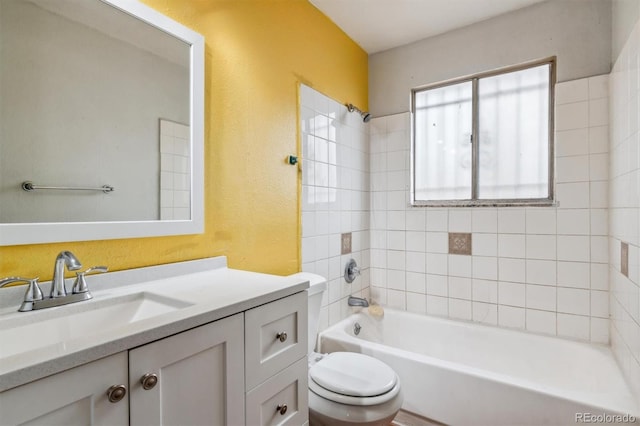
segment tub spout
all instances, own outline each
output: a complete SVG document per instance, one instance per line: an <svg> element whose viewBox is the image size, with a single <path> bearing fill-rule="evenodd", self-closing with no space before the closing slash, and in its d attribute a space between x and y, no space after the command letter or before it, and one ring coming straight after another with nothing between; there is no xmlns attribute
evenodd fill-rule
<svg viewBox="0 0 640 426"><path fill-rule="evenodd" d="M369 305L368 301L364 298L355 297L353 296L349 296L348 301L348 305L351 306L368 307Z"/></svg>

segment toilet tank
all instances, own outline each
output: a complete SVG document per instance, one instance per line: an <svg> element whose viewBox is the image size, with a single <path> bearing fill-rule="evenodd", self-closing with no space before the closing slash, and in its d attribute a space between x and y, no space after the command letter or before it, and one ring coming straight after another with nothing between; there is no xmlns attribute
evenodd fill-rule
<svg viewBox="0 0 640 426"><path fill-rule="evenodd" d="M309 281L310 285L308 291L308 354L314 351L316 344L318 331L320 312L323 294L327 288L326 278L316 274L303 272L292 275L302 280Z"/></svg>

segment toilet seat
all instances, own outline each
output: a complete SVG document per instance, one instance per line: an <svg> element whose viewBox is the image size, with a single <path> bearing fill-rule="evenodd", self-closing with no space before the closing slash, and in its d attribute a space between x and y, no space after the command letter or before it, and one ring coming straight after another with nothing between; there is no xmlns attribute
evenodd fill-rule
<svg viewBox="0 0 640 426"><path fill-rule="evenodd" d="M363 354L348 352L336 352L328 355L311 367L309 371L309 390L328 400L344 404L363 406L382 404L394 398L400 391L399 381L395 372L388 366L379 360Z"/></svg>
<svg viewBox="0 0 640 426"><path fill-rule="evenodd" d="M391 400L397 396L400 391L400 387L397 383L389 392L381 395L370 397L356 397L344 395L329 391L326 389L320 386L311 379L309 382L309 390L319 396L330 401L353 406L367 406L383 404Z"/></svg>

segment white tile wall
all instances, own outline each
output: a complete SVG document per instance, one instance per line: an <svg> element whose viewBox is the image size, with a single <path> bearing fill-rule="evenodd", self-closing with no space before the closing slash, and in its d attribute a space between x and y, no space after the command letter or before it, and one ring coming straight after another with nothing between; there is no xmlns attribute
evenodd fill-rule
<svg viewBox="0 0 640 426"><path fill-rule="evenodd" d="M358 114L348 113L346 107L305 85L300 85L301 118L302 216L302 271L318 273L328 279L328 289L323 300L319 327L323 329L350 314L346 299L351 294L361 297L369 297L370 236L369 229L370 211L368 130ZM343 277L345 265L350 258L355 259L363 273L351 284L347 284ZM341 255L341 233L352 232L352 254ZM392 244L405 246L404 234L392 235Z"/></svg>
<svg viewBox="0 0 640 426"><path fill-rule="evenodd" d="M640 195L638 186L640 175L640 128L639 95L640 67L638 61L640 54L640 22L639 20L614 65L610 78L611 124L609 175L610 179L609 209L609 274L611 289L610 305L611 319L611 343L613 351L631 384L640 393L640 248L639 224L640 220ZM629 246L629 276L622 275L620 265L620 250L621 242L627 242ZM602 295L591 299L591 309L603 313L607 311L606 302ZM603 111L604 105L598 104L590 115L601 122L607 118ZM600 325L594 332L602 332L604 326ZM598 87L599 93L605 92L606 87ZM599 151L603 148L595 143Z"/></svg>
<svg viewBox="0 0 640 426"><path fill-rule="evenodd" d="M410 117L408 113L372 119L370 128L371 218L371 297L381 303L401 309L601 343L608 343L608 280L606 272L609 259L607 238L608 148L608 75L557 84L556 89L556 147L557 207L513 208L418 208L409 206ZM472 232L472 256L448 255L448 232Z"/></svg>
<svg viewBox="0 0 640 426"><path fill-rule="evenodd" d="M190 126L166 120L160 118L160 220L186 220L190 218L191 187L190 174Z"/></svg>

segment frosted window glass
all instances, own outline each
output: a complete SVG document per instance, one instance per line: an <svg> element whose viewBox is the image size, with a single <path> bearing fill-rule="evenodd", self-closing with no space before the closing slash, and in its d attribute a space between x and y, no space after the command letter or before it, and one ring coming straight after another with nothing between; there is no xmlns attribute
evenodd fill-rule
<svg viewBox="0 0 640 426"><path fill-rule="evenodd" d="M472 128L472 82L462 83L415 93L415 135L414 156L415 166L414 187L416 200L462 200L471 198L472 154L470 139Z"/></svg>
<svg viewBox="0 0 640 426"><path fill-rule="evenodd" d="M548 129L549 105L549 64L524 70L480 79L478 88L479 110L478 199L509 199L548 198L549 156L549 133Z"/></svg>

